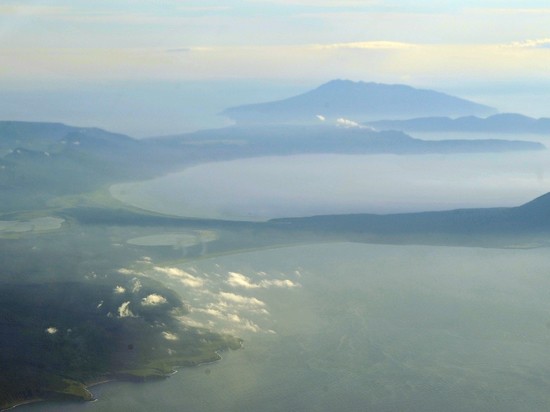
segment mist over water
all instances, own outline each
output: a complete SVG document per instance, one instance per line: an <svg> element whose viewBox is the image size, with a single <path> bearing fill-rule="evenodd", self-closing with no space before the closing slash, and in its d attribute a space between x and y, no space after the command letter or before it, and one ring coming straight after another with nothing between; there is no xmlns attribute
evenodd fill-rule
<svg viewBox="0 0 550 412"><path fill-rule="evenodd" d="M144 182L116 185L111 188L111 193L120 200L142 208L181 216L208 217L243 220L266 219L280 217L352 213L395 213L480 207L518 206L550 191L550 156L547 150L539 152L528 152L405 156L399 155L304 155L255 158L204 164L174 174Z"/></svg>

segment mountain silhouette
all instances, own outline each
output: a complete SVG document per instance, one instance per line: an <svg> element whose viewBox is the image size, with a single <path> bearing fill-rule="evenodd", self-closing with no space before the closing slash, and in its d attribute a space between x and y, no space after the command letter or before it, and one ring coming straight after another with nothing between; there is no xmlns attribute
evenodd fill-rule
<svg viewBox="0 0 550 412"><path fill-rule="evenodd" d="M496 111L493 108L435 91L419 89L404 85L392 85L375 83L355 82L348 80L333 80L303 94L278 101L240 106L229 108L221 113L239 124L262 124L285 123L309 124L323 121L330 122L343 118L359 121L387 118L400 119L423 116L447 116L488 115Z"/></svg>

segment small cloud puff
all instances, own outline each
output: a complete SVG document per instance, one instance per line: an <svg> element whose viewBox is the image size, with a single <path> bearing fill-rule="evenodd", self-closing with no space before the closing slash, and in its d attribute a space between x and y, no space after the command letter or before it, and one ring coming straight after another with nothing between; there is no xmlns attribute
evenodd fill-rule
<svg viewBox="0 0 550 412"><path fill-rule="evenodd" d="M164 331L162 334L163 338L170 341L175 341L179 340L179 337L177 335L170 332Z"/></svg>
<svg viewBox="0 0 550 412"><path fill-rule="evenodd" d="M133 278L132 281L132 285L131 289L132 293L136 293L140 291L142 287L142 285L139 279L135 278Z"/></svg>
<svg viewBox="0 0 550 412"><path fill-rule="evenodd" d="M324 122L326 120L325 116L321 115L316 115L316 118L322 122Z"/></svg>
<svg viewBox="0 0 550 412"><path fill-rule="evenodd" d="M127 268L119 268L117 272L121 274L127 275L131 275L136 274L135 271L132 270Z"/></svg>
<svg viewBox="0 0 550 412"><path fill-rule="evenodd" d="M117 285L113 290L113 293L118 294L122 294L126 292L126 289L124 287L120 286Z"/></svg>
<svg viewBox="0 0 550 412"><path fill-rule="evenodd" d="M53 326L49 327L44 331L47 333L51 335L56 334L58 331L59 330L55 327L51 327Z"/></svg>
<svg viewBox="0 0 550 412"><path fill-rule="evenodd" d="M228 274L228 278L227 282L230 286L235 287L242 287L248 289L258 288L261 287L257 284L254 284L251 280L251 279L242 274L234 272L229 272Z"/></svg>
<svg viewBox="0 0 550 412"><path fill-rule="evenodd" d="M348 128L355 127L360 127L360 125L356 122L348 119L342 118L338 118L336 121L337 125L340 126Z"/></svg>
<svg viewBox="0 0 550 412"><path fill-rule="evenodd" d="M130 303L129 301L122 303L120 307L117 309L119 318L134 317L136 317L135 316L129 307Z"/></svg>
<svg viewBox="0 0 550 412"><path fill-rule="evenodd" d="M146 297L142 299L141 304L143 306L158 306L167 303L167 299L162 296L158 294L151 294Z"/></svg>

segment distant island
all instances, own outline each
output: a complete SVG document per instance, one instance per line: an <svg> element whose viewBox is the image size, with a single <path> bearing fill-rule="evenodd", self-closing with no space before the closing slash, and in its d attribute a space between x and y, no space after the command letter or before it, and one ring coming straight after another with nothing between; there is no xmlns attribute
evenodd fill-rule
<svg viewBox="0 0 550 412"><path fill-rule="evenodd" d="M314 126L302 125L272 125L268 127L252 126L236 126L219 129L205 130L177 136L154 139L159 146L167 145L179 151L186 147L196 152L202 147L211 152L222 151L227 155L232 152L239 156L308 153L347 153L378 154L383 153L404 154L504 152L511 151L544 150L545 146L538 142L492 139L474 139L425 140L414 138L400 131L375 131L368 127L321 125Z"/></svg>
<svg viewBox="0 0 550 412"><path fill-rule="evenodd" d="M240 125L251 124L317 124L321 121L332 122L340 118L361 121L389 118L398 119L423 116L446 116L487 115L497 112L494 108L432 90L418 89L404 85L392 85L376 83L356 82L348 80L332 80L311 91L279 101L246 105L228 108L220 114L230 118Z"/></svg>
<svg viewBox="0 0 550 412"><path fill-rule="evenodd" d="M515 133L538 134L550 134L550 118L543 118L537 119L514 113L504 113L482 118L474 116L470 116L454 118L446 117L424 117L405 120L385 120L365 122L365 125L372 127L378 130L396 130L412 132L448 132L471 133L497 133L508 134Z"/></svg>

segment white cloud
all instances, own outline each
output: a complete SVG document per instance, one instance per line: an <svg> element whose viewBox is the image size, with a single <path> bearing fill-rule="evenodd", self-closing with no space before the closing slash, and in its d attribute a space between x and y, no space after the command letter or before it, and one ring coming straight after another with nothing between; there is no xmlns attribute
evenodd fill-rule
<svg viewBox="0 0 550 412"><path fill-rule="evenodd" d="M324 122L326 119L324 116L320 115L316 115L316 118L322 122Z"/></svg>
<svg viewBox="0 0 550 412"><path fill-rule="evenodd" d="M237 324L241 329L246 330L257 333L263 330L256 324L248 319L244 319L239 316L236 314L228 314L227 319L232 322Z"/></svg>
<svg viewBox="0 0 550 412"><path fill-rule="evenodd" d="M550 38L543 38L539 39L530 39L522 41L510 43L512 44L508 45L512 47L525 48L550 48Z"/></svg>
<svg viewBox="0 0 550 412"><path fill-rule="evenodd" d="M206 308L197 308L193 309L193 312L198 312L202 313L219 318L223 318L225 317L222 311L219 310L212 306L210 306Z"/></svg>
<svg viewBox="0 0 550 412"><path fill-rule="evenodd" d="M280 279L272 279L274 280L270 280L262 281L261 284L264 287L272 287L289 288L300 287L301 285L292 281L288 279L278 280Z"/></svg>
<svg viewBox="0 0 550 412"><path fill-rule="evenodd" d="M266 306L264 302L256 298L252 297L247 297L228 292L220 292L219 295L220 298L226 301L231 302L242 305L250 306L255 307L262 307Z"/></svg>
<svg viewBox="0 0 550 412"><path fill-rule="evenodd" d="M135 278L132 279L132 284L131 289L132 293L136 293L140 291L142 287L142 285L139 279Z"/></svg>
<svg viewBox="0 0 550 412"><path fill-rule="evenodd" d="M361 126L356 122L348 119L342 118L338 118L336 121L337 125L348 128L352 128L359 127Z"/></svg>
<svg viewBox="0 0 550 412"><path fill-rule="evenodd" d="M163 338L170 341L175 341L179 340L179 337L177 335L170 332L164 331L162 334Z"/></svg>
<svg viewBox="0 0 550 412"><path fill-rule="evenodd" d="M57 333L58 331L59 330L55 327L49 327L44 331L47 333L52 335Z"/></svg>
<svg viewBox="0 0 550 412"><path fill-rule="evenodd" d="M235 272L229 272L228 274L228 278L227 282L230 286L235 287L242 287L248 289L252 289L261 287L257 284L254 284L251 280L251 279L242 274Z"/></svg>
<svg viewBox="0 0 550 412"><path fill-rule="evenodd" d="M140 274L134 270L127 268L121 268L116 271L119 273L125 275L133 275Z"/></svg>
<svg viewBox="0 0 550 412"><path fill-rule="evenodd" d="M228 272L228 279L226 283L233 287L241 287L247 289L267 288L274 287L283 287L290 288L299 286L299 285L290 280L286 279L281 280L277 279L268 280L264 279L258 283L254 283L250 278L242 274L235 272Z"/></svg>
<svg viewBox="0 0 550 412"><path fill-rule="evenodd" d="M120 286L117 285L113 290L114 293L117 294L122 294L126 292L126 289L124 287Z"/></svg>
<svg viewBox="0 0 550 412"><path fill-rule="evenodd" d="M177 318L180 322L187 326L191 327L200 328L207 328L207 326L206 325L187 316L181 316Z"/></svg>
<svg viewBox="0 0 550 412"><path fill-rule="evenodd" d="M135 316L129 307L130 303L129 301L122 303L120 307L118 309L118 315L120 318L131 317L135 317Z"/></svg>
<svg viewBox="0 0 550 412"><path fill-rule="evenodd" d="M389 41L368 41L364 42L355 42L337 43L319 44L311 45L310 48L320 50L343 49L372 49L376 50L399 49L404 49L416 47L414 44L408 43Z"/></svg>
<svg viewBox="0 0 550 412"><path fill-rule="evenodd" d="M142 299L141 304L143 306L158 306L167 303L167 299L162 296L158 294L151 294L146 297Z"/></svg>
<svg viewBox="0 0 550 412"><path fill-rule="evenodd" d="M204 286L204 280L180 269L175 267L159 267L157 266L153 268L158 272L163 273L171 277L179 278L180 282L185 285L192 288L199 288Z"/></svg>

